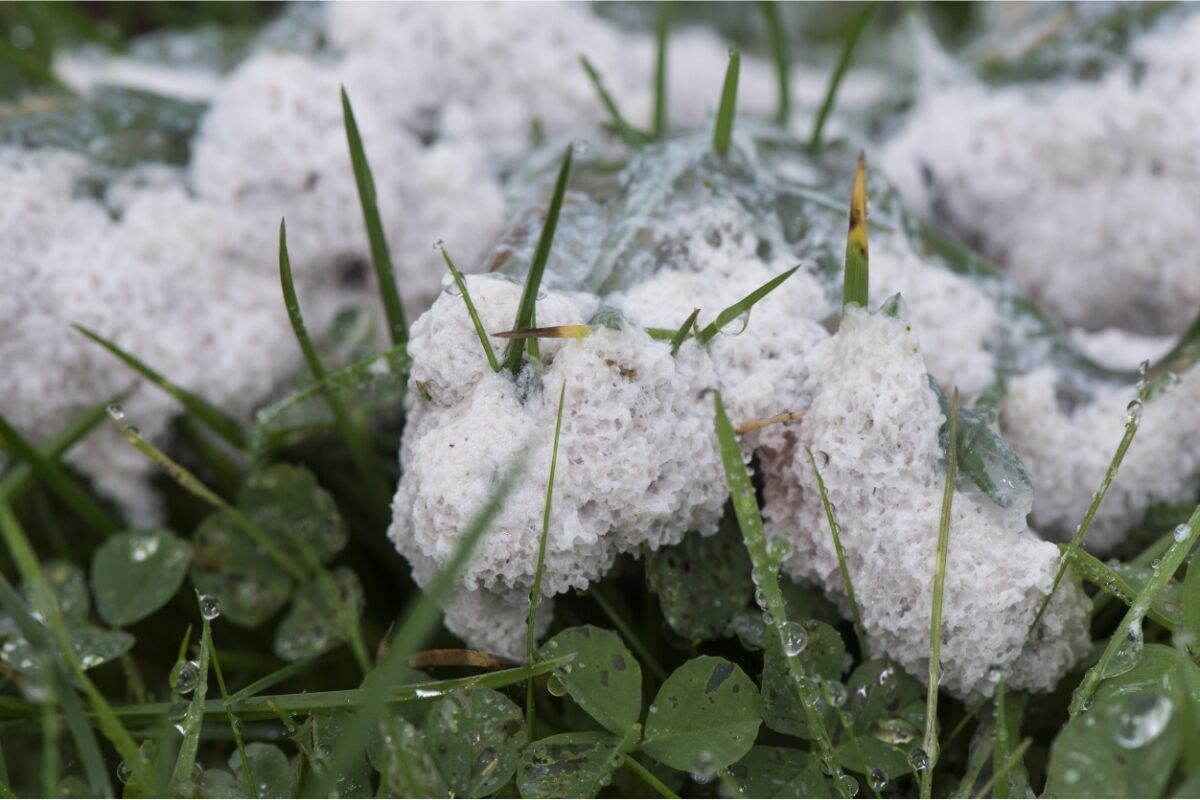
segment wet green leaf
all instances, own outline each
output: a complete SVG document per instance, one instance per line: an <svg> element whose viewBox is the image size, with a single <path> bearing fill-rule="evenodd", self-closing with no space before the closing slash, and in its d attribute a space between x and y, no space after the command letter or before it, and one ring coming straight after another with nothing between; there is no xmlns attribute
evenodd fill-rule
<svg viewBox="0 0 1200 800"><path fill-rule="evenodd" d="M346 634L337 610L331 603L319 584L313 582L299 588L292 606L276 630L273 649L278 657L287 661L296 661L315 656L346 642ZM356 574L349 567L337 567L330 573L344 603L359 616L364 604L363 590Z"/></svg>
<svg viewBox="0 0 1200 800"><path fill-rule="evenodd" d="M753 592L749 560L735 519L726 515L717 534L705 537L693 532L677 545L663 548L648 554L645 559L647 585L658 597L666 621L677 634L695 641L713 639L728 635L733 628L734 617L751 603Z"/></svg>
<svg viewBox="0 0 1200 800"><path fill-rule="evenodd" d="M322 562L327 562L345 546L348 539L348 532L332 497L318 485L314 477L306 469L284 464L274 464L251 476L239 494L238 507L265 532L283 544L291 543L295 537L308 543Z"/></svg>
<svg viewBox="0 0 1200 800"><path fill-rule="evenodd" d="M611 734L598 732L582 732L557 735L531 743L522 751L517 776L517 786L523 798L551 798L566 797L593 798L611 781L613 771L621 763L620 738Z"/></svg>
<svg viewBox="0 0 1200 800"><path fill-rule="evenodd" d="M622 735L639 719L641 713L642 677L640 665L615 633L592 626L580 626L562 631L545 644L538 653L542 659L573 653L579 654L575 660L557 669L551 677L594 719L611 732Z"/></svg>
<svg viewBox="0 0 1200 800"><path fill-rule="evenodd" d="M221 606L223 619L245 628L256 628L273 616L283 607L292 591L293 583L286 570L269 556L266 550L239 528L227 512L217 511L205 518L193 535L194 552L191 573L191 581L201 593L216 597Z"/></svg>
<svg viewBox="0 0 1200 800"><path fill-rule="evenodd" d="M755 746L739 761L728 768L729 782L725 785L732 789L735 798L822 798L831 797L833 793L826 781L815 758L806 751L779 747Z"/></svg>
<svg viewBox="0 0 1200 800"><path fill-rule="evenodd" d="M676 769L691 771L719 770L738 760L753 746L762 718L758 689L740 667L724 659L711 656L702 656L689 661L676 670L661 687L647 715L642 749L649 755Z"/></svg>
<svg viewBox="0 0 1200 800"><path fill-rule="evenodd" d="M425 734L402 716L393 716L381 722L377 748L371 750L373 763L381 774L381 796L404 797L450 797L450 792L430 753Z"/></svg>
<svg viewBox="0 0 1200 800"><path fill-rule="evenodd" d="M192 554L192 545L166 529L149 529L125 531L107 539L94 553L92 561L92 583L98 614L110 625L125 626L145 618L166 604L178 590L187 574Z"/></svg>
<svg viewBox="0 0 1200 800"><path fill-rule="evenodd" d="M199 797L217 800L235 800L246 796L245 789L230 772L219 769L210 769L205 771L197 788Z"/></svg>
<svg viewBox="0 0 1200 800"><path fill-rule="evenodd" d="M43 571L51 592L54 596L64 620L68 625L86 623L91 606L91 598L88 590L86 576L82 569L70 562L63 560L52 560L43 563ZM27 589L23 592L28 603L31 601L30 594Z"/></svg>
<svg viewBox="0 0 1200 800"><path fill-rule="evenodd" d="M763 706L764 724L773 730L803 738L813 738L801 700L798 695L797 680L790 674L791 668L780 647L765 647L763 680ZM840 678L845 654L845 647L840 635L831 625L814 620L803 623L807 634L805 647L797 656L802 670L808 678L834 682ZM831 730L836 726L832 709L824 709L824 725ZM773 627L767 632L773 636L777 635Z"/></svg>
<svg viewBox="0 0 1200 800"><path fill-rule="evenodd" d="M95 626L85 625L70 628L68 633L72 645L79 657L82 667L87 671L119 657L131 649L135 641L134 636L123 631L106 630ZM17 634L8 640L0 652L0 657L15 669L30 677L40 676L43 666L40 662L37 652L23 636Z"/></svg>
<svg viewBox="0 0 1200 800"><path fill-rule="evenodd" d="M872 768L881 770L889 780L911 773L908 752L919 745L925 723L925 699L923 686L899 667L883 660L877 659L859 665L847 682L847 702L844 708L853 728L866 761ZM861 766L851 744L847 741L838 745L838 757L845 768L859 770Z"/></svg>
<svg viewBox="0 0 1200 800"><path fill-rule="evenodd" d="M484 797L493 793L509 781L517 769L518 751L525 741L525 723L521 709L504 695L492 689L478 688L460 690L434 704L429 710L424 732L434 762L453 795L460 797Z"/></svg>
<svg viewBox="0 0 1200 800"><path fill-rule="evenodd" d="M245 748L251 774L255 782L255 792L259 798L287 798L292 796L292 767L285 753L276 745L259 742L250 742ZM229 767L242 792L242 796L249 796L248 786L239 753L233 752L228 761Z"/></svg>
<svg viewBox="0 0 1200 800"><path fill-rule="evenodd" d="M301 796L311 797L324 780L328 780L337 797L348 798L368 797L371 790L371 768L365 752L360 752L348 760L336 757L348 734L360 724L356 714L348 711L323 711L311 715L299 734L307 741L312 760L310 764L311 770L306 774Z"/></svg>

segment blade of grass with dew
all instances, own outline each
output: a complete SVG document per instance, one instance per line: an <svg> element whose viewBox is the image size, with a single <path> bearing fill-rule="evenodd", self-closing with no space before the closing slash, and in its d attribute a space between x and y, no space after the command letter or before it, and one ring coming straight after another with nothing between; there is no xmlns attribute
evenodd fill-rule
<svg viewBox="0 0 1200 800"><path fill-rule="evenodd" d="M937 712L941 667L940 659L942 608L951 519L952 505L957 464L957 447L947 447L946 478L939 527L936 556L930 626L930 657L927 687L927 703L925 729L922 745L929 762L920 777L921 798L930 798L932 794L932 777L940 754L937 733ZM951 401L949 442L957 442L957 414L959 402L959 391L955 388Z"/></svg>
<svg viewBox="0 0 1200 800"><path fill-rule="evenodd" d="M835 703L827 684L822 684L822 699L827 708L832 708L845 735L850 744L862 774L866 780L868 787L876 798L881 798L879 790L870 778L871 768L852 725L841 705Z"/></svg>
<svg viewBox="0 0 1200 800"><path fill-rule="evenodd" d="M376 509L387 508L390 495L378 464L371 453L365 419L358 414L352 415L335 390L327 388L324 395L358 472L376 501ZM302 315L294 284L287 244L285 223L281 220L279 236L279 268L282 290L291 326L309 369L316 381L323 381L327 374L323 364L308 334Z"/></svg>
<svg viewBox="0 0 1200 800"><path fill-rule="evenodd" d="M559 171L535 253L529 269L513 328L518 331L534 328L537 296L551 249L565 193L573 158L574 146L568 145ZM526 339L515 339L506 347L505 366L514 376L520 371L526 344Z"/></svg>
<svg viewBox="0 0 1200 800"><path fill-rule="evenodd" d="M444 260L463 299L481 345L490 366L494 372L500 372L500 366L472 299L465 279L448 254L445 248L441 246L440 250Z"/></svg>
<svg viewBox="0 0 1200 800"><path fill-rule="evenodd" d="M349 765L359 758L382 717L388 686L395 683L410 654L419 650L433 632L441 616L441 610L455 589L460 575L473 556L477 545L492 525L516 484L525 475L527 446L503 476L499 483L463 533L450 557L426 585L412 604L387 650L387 654L360 691L366 692L370 701L360 714L358 722L335 755L333 769L325 771L327 775L342 774ZM321 794L326 795L329 788L322 779Z"/></svg>
<svg viewBox="0 0 1200 800"><path fill-rule="evenodd" d="M801 267L797 266L790 269L775 277L734 304L721 311L714 320L697 334L697 338L701 345L707 344L711 340L725 327L740 317L749 313L754 306L795 273Z"/></svg>
<svg viewBox="0 0 1200 800"><path fill-rule="evenodd" d="M1061 555L1055 576L1049 591L1040 602L1027 631L1026 637L1030 636L1043 616L1065 574L1072 555L1077 551L1082 552L1081 546L1085 536L1137 432L1141 418L1141 409L1149 389L1144 386L1138 391L1138 396L1131 404L1136 410L1128 414L1124 432L1108 468L1068 546Z"/></svg>
<svg viewBox="0 0 1200 800"><path fill-rule="evenodd" d="M209 637L202 636L198 656L198 677L193 696L186 709L181 725L182 741L176 758L169 785L180 793L190 780L194 770L204 721L210 657ZM209 620L203 619L206 629Z"/></svg>
<svg viewBox="0 0 1200 800"><path fill-rule="evenodd" d="M682 345L689 335L695 325L697 319L700 312L700 308L694 308L671 339L670 344L670 351L672 356L675 356Z"/></svg>
<svg viewBox="0 0 1200 800"><path fill-rule="evenodd" d="M109 535L121 529L122 525L71 477L69 473L54 460L46 458L8 422L4 415L0 413L0 439L7 441L15 456L27 464L40 483L45 486L81 519L100 534Z"/></svg>
<svg viewBox="0 0 1200 800"><path fill-rule="evenodd" d="M97 344L183 406L186 411L227 442L239 450L245 447L246 440L245 433L240 424L219 408L195 393L178 385L114 343L88 328L74 323L74 328L85 337Z"/></svg>
<svg viewBox="0 0 1200 800"><path fill-rule="evenodd" d="M408 336L407 323L402 301L398 292L394 270L380 216L373 177L347 92L343 86L341 92L344 122L353 171L362 210L378 286L387 322L391 342L396 346L406 344Z"/></svg>
<svg viewBox="0 0 1200 800"><path fill-rule="evenodd" d="M84 774L92 790L106 797L113 797L113 789L99 744L78 697L71 686L64 667L58 659L49 658L55 647L46 629L32 617L22 598L4 575L0 572L0 607L5 609L22 635L40 652L47 655L44 674L54 699L62 712L75 745Z"/></svg>
<svg viewBox="0 0 1200 800"><path fill-rule="evenodd" d="M725 76L718 108L713 138L713 150L721 156L727 155L731 142L735 116L740 66L740 54L736 48L731 47L729 53L729 61Z"/></svg>
<svg viewBox="0 0 1200 800"><path fill-rule="evenodd" d="M828 118L834 106L840 84L850 64L859 39L875 9L877 3L873 0L868 3L854 20L840 53L838 61L830 78L823 101L815 121L809 144L810 149L819 150L822 144L822 135Z"/></svg>
<svg viewBox="0 0 1200 800"><path fill-rule="evenodd" d="M351 650L360 668L365 672L370 669L370 661L357 615L343 599L337 585L308 542L293 533L288 544L299 552L301 561L297 562L275 542L253 521L206 486L188 470L171 459L124 422L124 414L114 407L110 407L109 416L128 441L140 452L158 466L182 488L212 506L226 513L238 528L244 532L295 580L302 584L315 577L330 606L335 608L348 638Z"/></svg>
<svg viewBox="0 0 1200 800"><path fill-rule="evenodd" d="M829 502L825 485L811 447L805 447L816 478L820 499L828 524L835 549L852 616L852 622L859 645L863 661L870 661L870 654L864 629L862 625L860 612L840 537L840 529L834 517L832 507Z"/></svg>
<svg viewBox="0 0 1200 800"><path fill-rule="evenodd" d="M0 532L24 581L32 590L36 608L57 645L58 655L85 694L99 723L101 733L109 740L140 782L153 789L157 786L157 782L130 735L114 714L110 706L86 673L73 646L64 620L28 538L7 503L0 502Z"/></svg>
<svg viewBox="0 0 1200 800"><path fill-rule="evenodd" d="M1099 683L1105 678L1113 660L1121 649L1130 646L1129 640L1141 641L1141 623L1159 593L1163 591L1188 556L1200 533L1200 507L1196 508L1186 526L1186 530L1173 535L1174 541L1141 589L1105 648L1096 664L1089 669L1073 694L1069 708L1069 715L1073 718L1083 711Z"/></svg>
<svg viewBox="0 0 1200 800"><path fill-rule="evenodd" d="M769 551L757 498L732 425L727 415L719 392L714 392L715 423L720 454L734 509L753 568L766 603L764 611L772 616L774 627L768 626L764 647L776 646L781 642L781 627L787 623L786 606ZM828 765L838 765L831 738L825 727L814 682L810 690L798 684L796 688L809 730L816 741L819 757ZM836 769L832 779L841 797L847 798L851 796L842 773ZM784 650L782 654L790 666L790 674L798 679L803 669L797 656L790 656Z"/></svg>
<svg viewBox="0 0 1200 800"><path fill-rule="evenodd" d="M253 776L251 767L241 732L241 724L236 717L230 705L230 698L220 664L218 652L212 637L210 620L202 614L202 647L206 648L210 659L229 726L233 736L251 798L258 798L258 788Z"/></svg>
<svg viewBox="0 0 1200 800"><path fill-rule="evenodd" d="M866 167L864 154L860 152L856 167L849 211L849 226L846 247L844 267L843 307L854 305L867 308L869 296L869 262L867 218Z"/></svg>
<svg viewBox="0 0 1200 800"><path fill-rule="evenodd" d="M251 683L229 696L228 703L232 706L247 698L252 697L280 683L305 672L317 664L324 657L321 655L290 663Z"/></svg>
<svg viewBox="0 0 1200 800"><path fill-rule="evenodd" d="M1068 544L1059 544L1060 548L1065 554L1069 552L1068 560L1085 579L1100 588L1105 596L1114 597L1120 600L1127 606L1132 606L1137 596L1137 589L1120 574L1106 564L1082 549L1070 550ZM1147 616L1170 632L1175 632L1180 620L1170 617L1154 605L1147 610Z"/></svg>
<svg viewBox="0 0 1200 800"><path fill-rule="evenodd" d="M1032 743L1032 737L1026 737L1010 755L999 769L995 771L989 779L974 797L984 799L997 781L1004 777L1021 763L1022 759Z"/></svg>
<svg viewBox="0 0 1200 800"><path fill-rule="evenodd" d="M564 381L560 391L545 499L542 530L539 541L539 547L534 579L530 597L530 609L528 615L526 642L526 664L532 664L534 660L536 616L540 598L547 542L552 510L553 492L565 398L566 382ZM531 678L527 683L526 692L526 713L527 731L531 741L534 737L534 684Z"/></svg>
<svg viewBox="0 0 1200 800"><path fill-rule="evenodd" d="M119 401L121 396L119 395L109 401L95 405L78 416L46 442L38 452L43 459L53 462L57 460L75 444L87 436L106 416L106 407ZM28 463L21 463L12 468L0 481L0 501L14 502L27 490L34 476L31 468Z"/></svg>
<svg viewBox="0 0 1200 800"><path fill-rule="evenodd" d="M781 126L786 126L790 118L791 106L790 77L790 62L786 37L777 4L772 0L760 0L759 4L765 20L772 59L776 72L778 88L778 96L775 122Z"/></svg>
<svg viewBox="0 0 1200 800"><path fill-rule="evenodd" d="M580 55L579 60L599 98L609 115L611 125L626 146L632 149L640 148L648 141L648 137L642 132L635 129L623 116L611 95L607 90L598 72L586 56Z"/></svg>
<svg viewBox="0 0 1200 800"><path fill-rule="evenodd" d="M666 0L659 0L656 6L656 52L653 93L654 97L652 129L655 138L661 138L665 135L667 127L667 50L670 16L670 2Z"/></svg>

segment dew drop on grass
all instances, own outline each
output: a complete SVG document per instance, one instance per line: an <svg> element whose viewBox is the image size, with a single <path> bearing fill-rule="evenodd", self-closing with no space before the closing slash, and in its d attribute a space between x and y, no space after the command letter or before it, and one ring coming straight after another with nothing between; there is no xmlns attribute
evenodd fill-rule
<svg viewBox="0 0 1200 800"><path fill-rule="evenodd" d="M199 663L193 661L178 661L169 674L169 684L172 690L180 694L188 694L196 688L200 675Z"/></svg>
<svg viewBox="0 0 1200 800"><path fill-rule="evenodd" d="M547 681L547 689L552 696L561 697L567 692L565 686L557 675L552 674Z"/></svg>
<svg viewBox="0 0 1200 800"><path fill-rule="evenodd" d="M719 334L727 336L736 336L741 334L747 329L750 316L750 312L746 311L719 329Z"/></svg>
<svg viewBox="0 0 1200 800"><path fill-rule="evenodd" d="M107 413L114 419L118 421L124 420L125 414L122 408L118 405L114 404L107 405Z"/></svg>
<svg viewBox="0 0 1200 800"><path fill-rule="evenodd" d="M432 249L435 251L440 251L444 249L444 240L439 238L433 244Z"/></svg>
<svg viewBox="0 0 1200 800"><path fill-rule="evenodd" d="M219 602L216 597L209 595L201 595L199 601L200 611L203 618L210 621L215 619L220 616L221 611Z"/></svg>
<svg viewBox="0 0 1200 800"><path fill-rule="evenodd" d="M117 767L116 773L118 778L122 784L126 784L132 779L132 769L125 761L121 761Z"/></svg>
<svg viewBox="0 0 1200 800"><path fill-rule="evenodd" d="M1132 669L1140 660L1144 647L1144 639L1140 620L1134 620L1125 628L1123 640L1101 672L1101 678L1106 679L1118 676Z"/></svg>
<svg viewBox="0 0 1200 800"><path fill-rule="evenodd" d="M856 797L859 791L859 784L856 778L851 775L844 773L843 772L839 779L848 797Z"/></svg>
<svg viewBox="0 0 1200 800"><path fill-rule="evenodd" d="M1128 404L1126 409L1127 413L1127 423L1134 423L1139 421L1142 413L1143 404L1140 400L1135 399Z"/></svg>
<svg viewBox="0 0 1200 800"><path fill-rule="evenodd" d="M1138 693L1125 698L1114 730L1115 739L1122 748L1137 749L1156 739L1165 729L1170 721L1173 710L1173 703L1165 697L1144 693Z"/></svg>
<svg viewBox="0 0 1200 800"><path fill-rule="evenodd" d="M872 732L873 737L887 744L896 745L907 744L917 738L918 729L905 719L897 717L880 720L876 725Z"/></svg>
<svg viewBox="0 0 1200 800"><path fill-rule="evenodd" d="M869 778L871 788L875 792L881 792L887 787L888 783L886 775L882 770L875 768L870 771Z"/></svg>
<svg viewBox="0 0 1200 800"><path fill-rule="evenodd" d="M441 290L443 294L455 297L461 296L461 291L456 281L452 275L444 275L441 281Z"/></svg>
<svg viewBox="0 0 1200 800"><path fill-rule="evenodd" d="M845 705L847 698L847 691L845 685L839 681L833 680L825 683L825 691L828 701L832 706L840 708Z"/></svg>
<svg viewBox="0 0 1200 800"><path fill-rule="evenodd" d="M929 765L929 756L922 748L915 748L909 751L908 757L911 767L918 772L924 771Z"/></svg>
<svg viewBox="0 0 1200 800"><path fill-rule="evenodd" d="M583 158L590 152L590 142L587 140L581 140L573 144L573 156L576 158Z"/></svg>
<svg viewBox="0 0 1200 800"><path fill-rule="evenodd" d="M1179 524L1174 530L1173 537L1175 542L1182 542L1187 537L1189 529L1187 524Z"/></svg>

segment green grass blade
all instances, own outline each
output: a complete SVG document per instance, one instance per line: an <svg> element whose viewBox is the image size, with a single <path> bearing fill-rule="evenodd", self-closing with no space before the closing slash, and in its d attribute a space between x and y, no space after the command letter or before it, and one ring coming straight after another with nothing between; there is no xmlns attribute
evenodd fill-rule
<svg viewBox="0 0 1200 800"><path fill-rule="evenodd" d="M713 144L714 151L723 156L727 154L731 143L736 107L737 94L740 66L740 55L738 49L730 47L728 66L723 85L714 129Z"/></svg>
<svg viewBox="0 0 1200 800"><path fill-rule="evenodd" d="M721 311L714 320L696 335L702 346L710 341L725 327L747 313L759 302L795 273L801 267L797 266L775 277L734 304Z"/></svg>
<svg viewBox="0 0 1200 800"><path fill-rule="evenodd" d="M1123 576L1108 565L1080 548L1071 549L1069 545L1059 545L1069 562L1085 579L1098 587L1109 597L1114 597L1122 601L1127 606L1132 606L1137 596L1137 590ZM1178 626L1178 622L1162 613L1159 609L1152 605L1146 613L1149 617L1169 631L1174 632Z"/></svg>
<svg viewBox="0 0 1200 800"><path fill-rule="evenodd" d="M198 658L198 678L192 699L188 704L181 725L183 726L182 739L170 780L170 786L178 791L189 783L194 769L204 720L210 657L209 636L202 636ZM204 619L204 628L208 629L208 620Z"/></svg>
<svg viewBox="0 0 1200 800"><path fill-rule="evenodd" d="M366 421L358 414L352 415L334 389L327 387L323 393L337 423L338 428L358 471L374 498L376 509L387 509L390 494L378 463L371 452L369 434L366 428ZM281 221L279 237L279 267L282 290L290 322L305 360L316 382L324 382L328 375L305 326L296 292L287 247L285 223Z"/></svg>
<svg viewBox="0 0 1200 800"><path fill-rule="evenodd" d="M652 129L655 138L663 138L667 129L667 50L670 21L670 1L660 0L656 7L656 53L654 79L654 99Z"/></svg>
<svg viewBox="0 0 1200 800"><path fill-rule="evenodd" d="M480 319L469 292L465 279L452 260L443 246L440 251L465 303L467 310L490 366L494 372L500 372L500 366L490 342L490 339Z"/></svg>
<svg viewBox="0 0 1200 800"><path fill-rule="evenodd" d="M859 643L863 661L870 661L870 654L860 612L840 537L840 528L834 517L832 507L829 503L825 485L811 448L805 446L816 477L820 497L835 548L839 566L851 611L854 630Z"/></svg>
<svg viewBox="0 0 1200 800"><path fill-rule="evenodd" d="M235 705L297 675L301 674L312 668L321 660L322 656L318 656L290 663L251 683L229 696L228 701L231 706Z"/></svg>
<svg viewBox="0 0 1200 800"><path fill-rule="evenodd" d="M934 578L930 628L930 659L927 686L927 704L925 729L922 746L928 757L928 766L921 772L920 789L922 798L930 798L932 794L932 779L939 755L939 744L937 734L937 711L941 665L940 659L942 608L954 489L957 467L957 447L948 447L947 453L946 479L939 528ZM957 387L951 399L949 441L957 442L957 416L959 400Z"/></svg>
<svg viewBox="0 0 1200 800"><path fill-rule="evenodd" d="M87 436L106 417L106 408L119 400L120 395L107 402L98 404L82 413L45 443L39 451L42 458L52 462L57 460L75 444ZM12 468L0 481L0 501L14 502L28 489L34 477L33 469L27 463L21 463Z"/></svg>
<svg viewBox="0 0 1200 800"><path fill-rule="evenodd" d="M975 796L977 798L984 798L1000 778L1006 777L1008 773L1018 766L1032 743L1032 738L1027 737L1012 752L1000 767L993 774ZM993 796L999 797L1001 795L997 794Z"/></svg>
<svg viewBox="0 0 1200 800"><path fill-rule="evenodd" d="M245 432L237 421L223 411L200 396L178 385L114 343L82 325L74 324L74 328L84 336L100 346L183 406L188 412L235 448L242 449L246 442Z"/></svg>
<svg viewBox="0 0 1200 800"><path fill-rule="evenodd" d="M379 290L392 343L397 346L405 344L408 336L407 321L397 286L393 267L379 212L374 181L348 95L343 86L341 93L345 128L353 170L363 214Z"/></svg>
<svg viewBox="0 0 1200 800"><path fill-rule="evenodd" d="M543 524L539 542L538 556L533 585L530 595L530 607L528 618L526 644L526 664L532 664L534 660L536 615L540 599L547 541L551 517L554 484L565 398L566 385L565 380L560 391L560 396L556 416L555 428L543 516ZM532 679L527 682L527 704L526 709L527 729L532 740L534 727L534 687Z"/></svg>
<svg viewBox="0 0 1200 800"><path fill-rule="evenodd" d="M85 671L71 642L67 628L33 549L25 532L7 504L0 502L0 532L24 581L31 588L37 609L57 646L58 655L86 696L98 721L102 734L109 740L140 782L146 787L157 788L157 781L134 741Z"/></svg>
<svg viewBox="0 0 1200 800"><path fill-rule="evenodd" d="M579 55L579 61L610 117L610 123L618 135L627 146L634 149L639 148L647 142L647 136L633 127L621 113L615 101L606 88L601 77L595 67L584 55Z"/></svg>
<svg viewBox="0 0 1200 800"><path fill-rule="evenodd" d="M720 454L733 506L753 568L765 600L765 612L772 616L774 624L767 629L764 647L781 646L781 628L788 623L786 606L778 580L777 570L772 562L754 487L745 464L735 431L726 413L719 392L714 392L715 423ZM819 694L815 689L807 691L798 686L797 691L809 730L815 738L819 757L827 764L834 765L839 763L822 717ZM840 795L845 798L852 796L843 775L835 772L832 778ZM781 654L791 665L791 674L798 678L804 671L797 656L790 656L785 651Z"/></svg>
<svg viewBox="0 0 1200 800"><path fill-rule="evenodd" d="M207 649L216 679L227 719L243 769L246 783L252 798L258 798L257 784L253 777L251 766L246 752L245 745L241 732L241 725L231 708L231 698L228 692L219 660L219 655L212 638L210 620L202 615L202 647Z"/></svg>
<svg viewBox="0 0 1200 800"><path fill-rule="evenodd" d="M676 355L684 342L688 337L694 326L700 312L700 308L695 308L672 337L670 343L671 348L670 351L672 356Z"/></svg>
<svg viewBox="0 0 1200 800"><path fill-rule="evenodd" d="M1186 525L1186 529L1173 535L1173 542L1139 592L1095 665L1088 670L1072 697L1069 712L1072 718L1082 712L1120 649L1128 646L1128 639L1141 639L1141 622L1152 606L1155 598L1165 589L1187 557L1200 535L1200 507L1197 508Z"/></svg>
<svg viewBox="0 0 1200 800"><path fill-rule="evenodd" d="M1056 573L1050 590L1041 601L1027 631L1027 636L1031 635L1043 616L1067 569L1069 561L1076 552L1082 552L1081 546L1084 538L1131 444L1140 424L1142 404L1146 398L1147 388L1142 388L1131 406L1137 410L1128 414L1124 432L1108 468L1066 550L1062 553Z"/></svg>
<svg viewBox="0 0 1200 800"><path fill-rule="evenodd" d="M679 800L679 796L669 788L631 754L625 752L622 756L623 764L636 774L640 779L657 792L659 796L668 800Z"/></svg>
<svg viewBox="0 0 1200 800"><path fill-rule="evenodd" d="M86 779L93 790L105 797L113 797L113 787L96 736L79 700L70 684L63 666L57 659L48 659L45 674L52 693L65 718L76 748ZM46 629L33 618L20 595L4 575L0 572L0 607L6 610L23 636L42 653L54 653L54 645Z"/></svg>
<svg viewBox="0 0 1200 800"><path fill-rule="evenodd" d="M535 316L537 295L548 260L564 197L573 157L573 145L568 145L561 165L533 260L531 264L514 324L513 330L521 331L536 327ZM517 338L509 343L505 356L505 366L514 376L520 371L527 339Z"/></svg>
<svg viewBox="0 0 1200 800"><path fill-rule="evenodd" d="M851 197L844 270L843 308L852 304L867 308L869 295L869 263L867 217L866 171L864 154L860 153L857 163Z"/></svg>
<svg viewBox="0 0 1200 800"><path fill-rule="evenodd" d="M45 457L0 414L0 438L6 442L16 456L28 465L37 479L87 524L98 532L106 535L114 533L122 528L121 524L106 510L62 467L54 460Z"/></svg>
<svg viewBox="0 0 1200 800"><path fill-rule="evenodd" d="M780 18L778 6L774 0L762 0L759 4L765 18L770 49L777 76L778 94L776 121L780 126L786 126L790 118L791 106L790 75L790 60L785 32Z"/></svg>
<svg viewBox="0 0 1200 800"><path fill-rule="evenodd" d="M825 96L817 116L809 143L811 149L816 150L821 147L823 131L828 117L834 106L840 84L850 64L859 39L874 11L877 2L872 0L863 9L852 23L851 28L844 43L837 63L828 83Z"/></svg>

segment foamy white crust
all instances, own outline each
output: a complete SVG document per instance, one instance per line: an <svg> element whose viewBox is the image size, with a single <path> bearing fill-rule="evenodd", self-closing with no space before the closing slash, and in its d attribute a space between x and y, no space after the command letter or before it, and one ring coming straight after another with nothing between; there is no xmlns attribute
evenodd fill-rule
<svg viewBox="0 0 1200 800"><path fill-rule="evenodd" d="M945 467L937 433L945 418L929 385L915 332L907 322L850 309L837 334L815 348L808 358L812 400L803 424L795 429L790 448L763 463L766 497L764 512L770 529L789 536L794 546L784 568L792 575L817 581L831 595L844 599L844 586L805 446L814 449L838 520L849 569L872 650L895 658L909 673L923 678L928 672L929 622ZM1025 635L1039 601L1051 585L1058 561L1058 549L1034 536L1024 524L1024 509L1003 509L977 494L955 491L943 605L942 686L959 696L992 694L991 667L1002 669L1012 687L1047 690L1088 650L1087 619L1090 603L1075 580L1064 581L1029 645Z"/></svg>
<svg viewBox="0 0 1200 800"><path fill-rule="evenodd" d="M1200 275L1192 255L1200 249L1200 231L1193 212L1200 203L1200 16L1193 14L1136 41L1132 66L1119 68L1095 82L1066 82L995 89L967 83L927 94L883 152L883 166L909 204L959 230L1004 264L1038 304L1069 324L1092 327L1118 326L1143 333L1180 332L1200 309Z"/></svg>
<svg viewBox="0 0 1200 800"><path fill-rule="evenodd" d="M705 391L715 383L708 358L696 348L673 358L666 343L655 342L635 327L599 330L582 340L545 340L540 349L546 367L539 380L526 375L516 383L488 368L461 297L443 294L412 327L413 382L422 381L432 399L425 401L415 389L409 395L407 427L400 454L402 478L393 502L393 523L388 534L412 564L419 583L451 556L460 537L501 481L527 452L526 468L461 578L462 589L528 597L536 568L552 439L560 388L567 386L552 517L548 535L542 590L547 597L587 585L604 574L618 554L677 543L688 530L715 531L726 494ZM487 331L510 327L522 287L500 278L473 275L468 285ZM594 299L551 293L538 304L538 324L552 325L586 320L595 308ZM504 653L519 651L525 632L503 621L504 608L497 608L498 618L485 644ZM447 614L448 627L474 644L476 632L488 627L481 619L468 628L460 614ZM499 640L506 629L523 638L505 643ZM493 340L500 355L505 341Z"/></svg>

